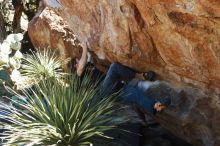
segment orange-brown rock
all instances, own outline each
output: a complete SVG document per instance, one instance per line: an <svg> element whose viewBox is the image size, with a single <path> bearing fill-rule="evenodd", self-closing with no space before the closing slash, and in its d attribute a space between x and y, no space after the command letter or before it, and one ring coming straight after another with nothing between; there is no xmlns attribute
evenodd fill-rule
<svg viewBox="0 0 220 146"><path fill-rule="evenodd" d="M56 53L60 55L63 59L72 58L74 58L80 56L81 52L81 47L78 40L77 39L73 32L62 18L54 13L53 11L48 8L44 8L46 9L41 13L38 13L32 20L29 24L29 28L28 32L32 42L35 47L41 49L47 48L51 48L55 49Z"/></svg>
<svg viewBox="0 0 220 146"><path fill-rule="evenodd" d="M37 47L43 47L48 46L59 50L70 57L79 56L80 48L76 49L73 43L67 42L68 39L75 38L74 33L81 42L88 41L90 51L97 64L109 65L112 62L119 62L140 72L153 70L159 75L161 80L165 80L184 89L187 89L186 95L181 95L176 110L158 116L158 120L169 129L190 142L195 143L200 143L206 146L216 146L220 145L220 130L219 126L220 116L219 117L220 109L220 37L220 0L117 0L76 0L72 1L68 0L43 0L50 9L46 9L37 17L33 19L29 26L29 33L33 43ZM187 86L199 89L191 91ZM201 126L204 132L197 132Z"/></svg>

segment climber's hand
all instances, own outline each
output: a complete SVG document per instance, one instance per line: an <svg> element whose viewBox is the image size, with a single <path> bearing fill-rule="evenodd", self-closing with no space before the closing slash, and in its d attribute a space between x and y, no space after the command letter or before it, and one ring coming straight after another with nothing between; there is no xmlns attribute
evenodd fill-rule
<svg viewBox="0 0 220 146"><path fill-rule="evenodd" d="M80 63L79 59L76 59L76 63L75 68L76 66L76 72L78 76L81 76L84 70L84 65L81 63Z"/></svg>

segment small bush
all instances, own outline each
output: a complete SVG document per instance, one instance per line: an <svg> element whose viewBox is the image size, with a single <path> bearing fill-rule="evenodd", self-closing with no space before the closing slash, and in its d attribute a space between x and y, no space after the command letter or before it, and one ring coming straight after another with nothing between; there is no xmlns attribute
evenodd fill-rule
<svg viewBox="0 0 220 146"><path fill-rule="evenodd" d="M47 51L46 49L42 51L33 52L30 54L25 55L24 59L23 57L22 68L20 69L23 77L24 76L25 76L29 78L37 80L37 81L42 80L53 77L59 79L64 75L64 73L61 67L63 66L61 65L67 62L66 60L63 61L48 49Z"/></svg>
<svg viewBox="0 0 220 146"><path fill-rule="evenodd" d="M52 145L63 146L73 146L102 145L111 138L104 134L105 132L116 128L118 124L124 123L127 120L122 116L117 118L117 120L113 120L112 116L118 108L116 108L115 99L118 96L115 94L107 96L100 93L100 87L97 80L97 82L92 84L91 76L87 74L81 81L76 75L65 76L62 84L57 80L53 78L49 78L41 81L35 86L35 88L23 90L22 95L17 95L20 99L24 98L29 99L24 102L17 102L18 105L22 107L20 110L3 103L0 104L2 111L9 112L5 116L1 116L1 118L5 119L9 122L3 123L7 130L2 138L4 139L4 145L17 145L40 146Z"/></svg>

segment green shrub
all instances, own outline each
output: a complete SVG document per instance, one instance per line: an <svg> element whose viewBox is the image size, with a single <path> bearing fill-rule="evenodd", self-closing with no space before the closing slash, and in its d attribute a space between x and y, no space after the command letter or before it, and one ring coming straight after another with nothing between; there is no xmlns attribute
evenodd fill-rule
<svg viewBox="0 0 220 146"><path fill-rule="evenodd" d="M65 73L63 71L61 67L63 67L61 66L67 62L65 59L64 61L62 60L48 49L49 50L44 49L43 51L32 52L31 54L28 54L24 56L21 69L20 69L22 76L24 76L28 78L30 78L37 81L42 80L44 80L48 78L53 78L51 77L58 79L62 78Z"/></svg>
<svg viewBox="0 0 220 146"><path fill-rule="evenodd" d="M16 95L20 98L28 97L27 102L17 102L22 108L22 110L17 109L12 106L7 105L3 103L0 104L2 111L7 111L11 114L2 117L13 124L3 123L8 131L4 133L4 145L17 145L40 146L52 145L65 146L74 146L103 145L103 143L108 142L111 138L106 135L105 132L117 128L117 125L125 122L126 121L124 117L112 117L117 109L116 106L115 100L118 94L106 96L100 92L100 87L97 80L97 82L92 84L91 77L88 73L83 79L79 79L76 75L70 75L65 77L62 84L57 80L53 78L49 78L38 83L35 88L23 90L23 95Z"/></svg>

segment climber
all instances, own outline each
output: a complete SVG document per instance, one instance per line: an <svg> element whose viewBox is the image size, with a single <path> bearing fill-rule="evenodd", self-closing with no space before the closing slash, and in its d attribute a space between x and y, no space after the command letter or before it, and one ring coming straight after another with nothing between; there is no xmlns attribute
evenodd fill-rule
<svg viewBox="0 0 220 146"><path fill-rule="evenodd" d="M151 113L155 113L161 111L171 103L171 102L170 98L162 98L159 100L154 99L147 96L144 91L148 89L150 87L159 83L159 81L154 81L154 79L155 73L151 71L143 74L145 79L149 81L143 81L135 79L134 79L136 74L135 71L129 68L118 63L112 63L110 67L102 84L102 91L106 94L111 94L118 91L121 87L124 94L122 96L122 100L129 103L136 103L143 111ZM127 84L125 84L121 83L122 80L127 82Z"/></svg>
<svg viewBox="0 0 220 146"><path fill-rule="evenodd" d="M135 103L139 106L145 111L147 111L151 113L155 113L162 110L167 106L170 104L170 98L162 98L158 101L152 98L147 97L144 93L144 90L146 90L150 87L154 85L159 83L158 81L152 82L154 80L155 74L155 73L151 71L143 74L146 80L149 80L147 81L142 81L135 79L133 79L136 75L135 71L129 68L118 63L112 63L110 67L104 80L103 79L102 87L102 91L106 93L107 94L111 94L117 91L118 89L123 88L123 92L125 93L122 97L122 99L130 103ZM76 71L78 76L82 76L83 73L86 67L86 65L88 61L88 43L86 42L81 44L83 51L80 60L75 59L77 60L75 67L76 67ZM128 82L125 86L122 82L121 84L122 79L124 81L128 81Z"/></svg>

